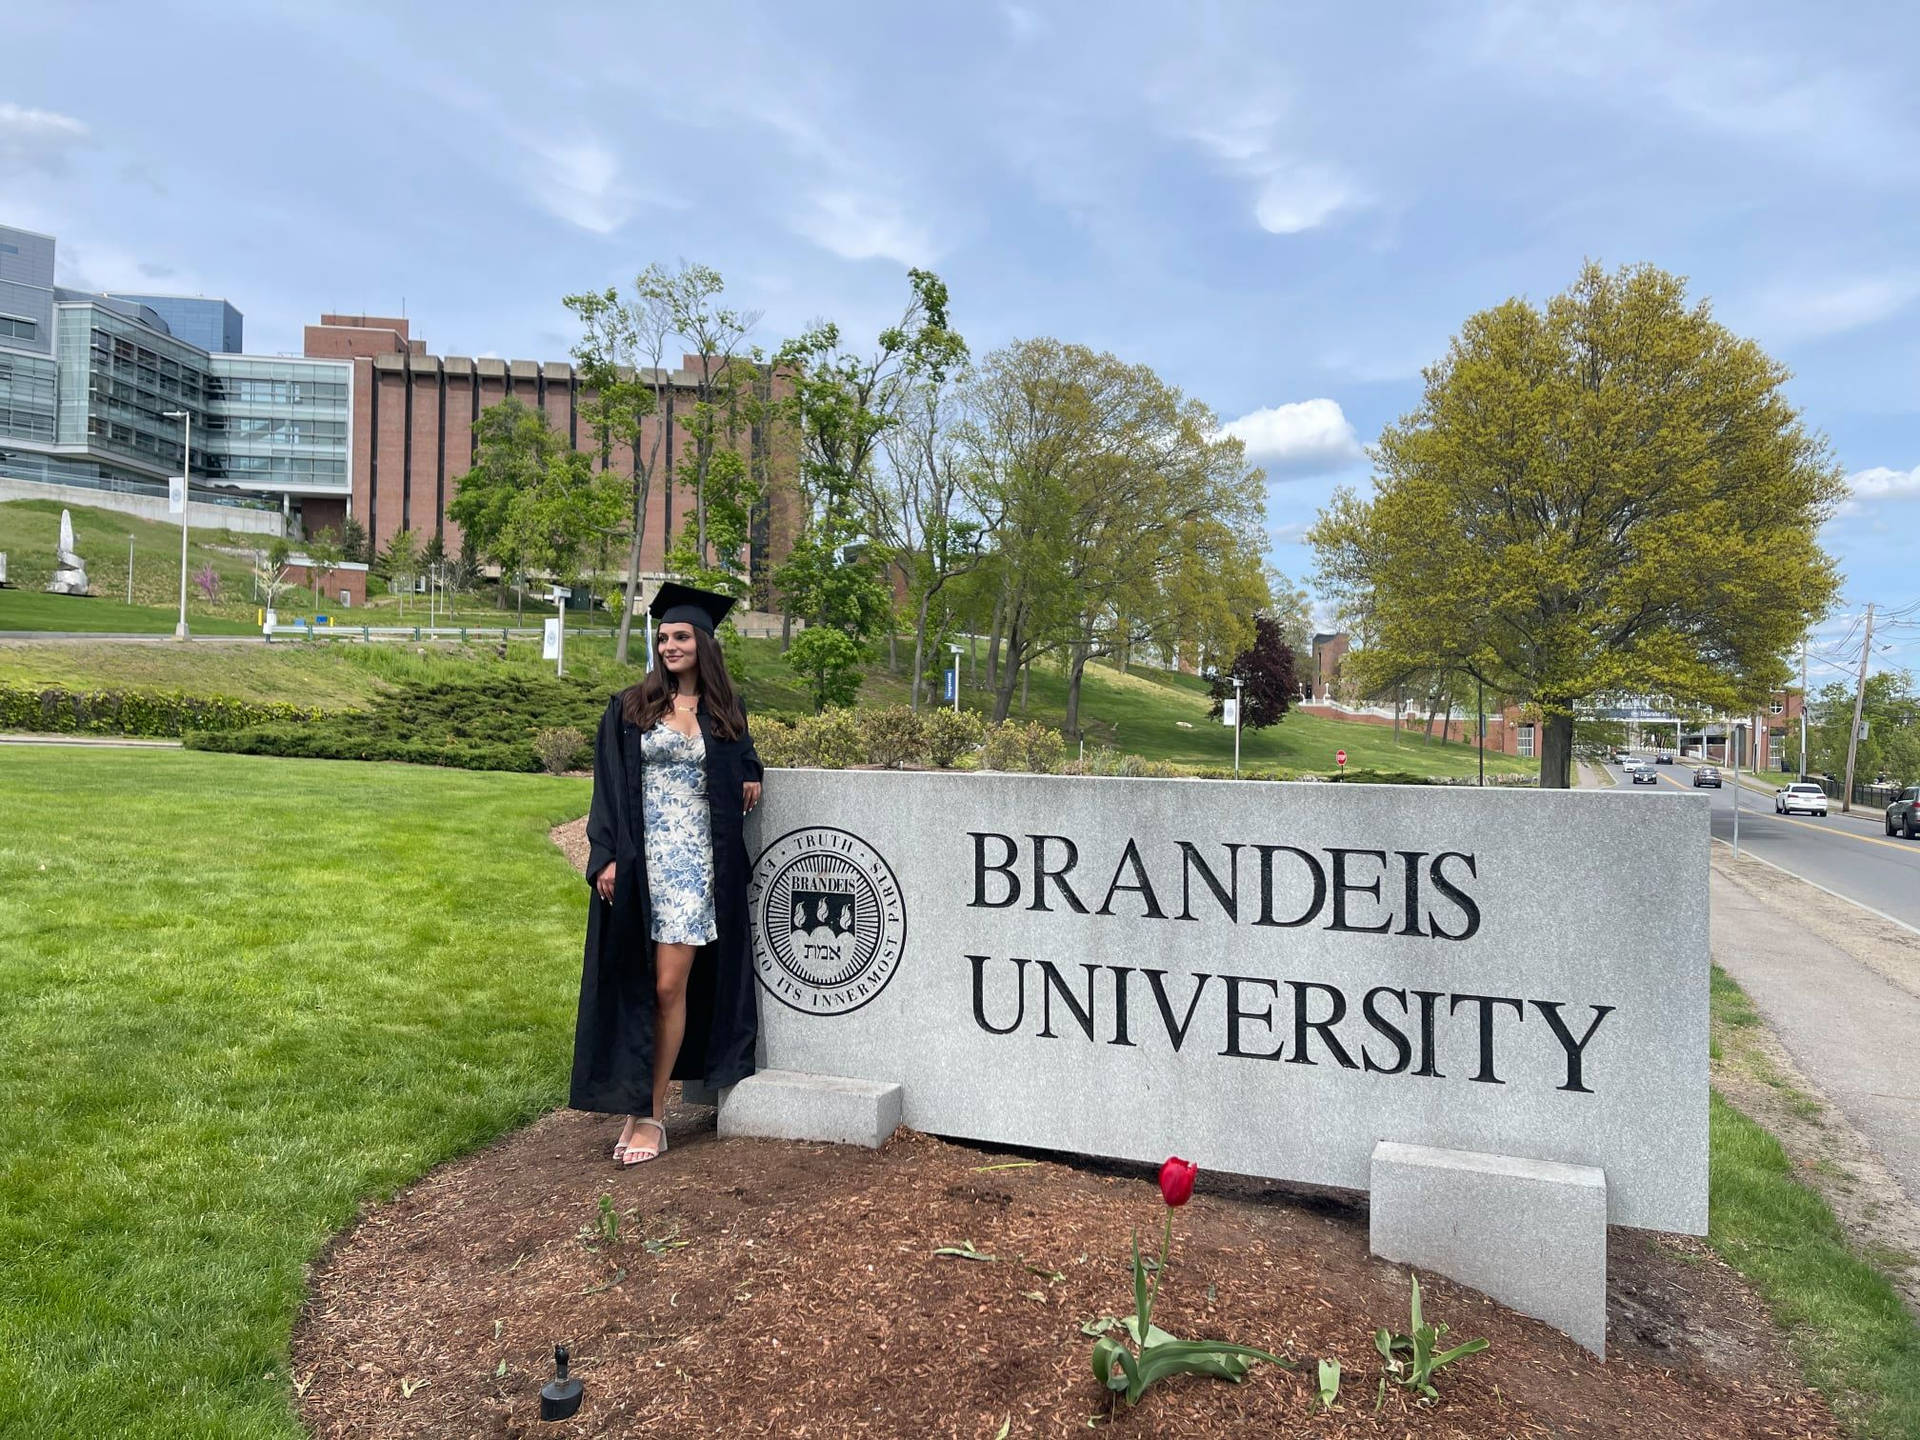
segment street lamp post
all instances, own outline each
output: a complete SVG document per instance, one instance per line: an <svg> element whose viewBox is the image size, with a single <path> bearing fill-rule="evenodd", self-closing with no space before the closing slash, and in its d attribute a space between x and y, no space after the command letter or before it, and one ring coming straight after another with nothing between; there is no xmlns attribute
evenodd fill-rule
<svg viewBox="0 0 1920 1440"><path fill-rule="evenodd" d="M963 648L957 644L950 642L948 646L952 659L953 712L957 715L960 710L960 656Z"/></svg>
<svg viewBox="0 0 1920 1440"><path fill-rule="evenodd" d="M1235 694L1235 729L1234 772L1237 778L1240 770L1240 743L1241 739L1243 678L1236 675L1232 677Z"/></svg>
<svg viewBox="0 0 1920 1440"><path fill-rule="evenodd" d="M126 603L130 606L132 602L135 535L129 534L129 551L126 593Z"/></svg>
<svg viewBox="0 0 1920 1440"><path fill-rule="evenodd" d="M1732 765L1734 800L1732 834L1732 846L1733 858L1737 861L1740 853L1739 840L1739 823L1741 807L1741 790L1740 773L1741 747L1739 732L1740 721L1730 720L1728 727Z"/></svg>
<svg viewBox="0 0 1920 1440"><path fill-rule="evenodd" d="M187 612L187 573L188 525L190 506L191 413L183 410L163 412L165 418L179 419L184 422L183 454L181 484L181 553L178 619L174 638L181 640L189 639Z"/></svg>

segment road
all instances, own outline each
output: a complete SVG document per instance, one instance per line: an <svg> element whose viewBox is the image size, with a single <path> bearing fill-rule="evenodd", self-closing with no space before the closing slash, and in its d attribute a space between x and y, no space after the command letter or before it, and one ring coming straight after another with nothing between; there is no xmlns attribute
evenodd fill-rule
<svg viewBox="0 0 1920 1440"><path fill-rule="evenodd" d="M1742 788L1739 827L1741 849L1839 895L1920 931L1920 842L1885 836L1883 812L1857 808L1851 816L1834 812L1826 817L1775 814L1771 794ZM1732 841L1735 791L1730 779L1719 789L1699 790L1711 798L1711 833L1718 839ZM1661 786L1692 791L1692 770L1687 765L1656 766ZM1624 769L1611 767L1620 788L1648 792L1652 787L1633 785Z"/></svg>

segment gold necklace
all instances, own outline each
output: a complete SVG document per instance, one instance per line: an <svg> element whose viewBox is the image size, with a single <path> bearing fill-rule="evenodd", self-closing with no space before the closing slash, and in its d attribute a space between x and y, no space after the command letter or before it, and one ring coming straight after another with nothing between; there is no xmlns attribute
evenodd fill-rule
<svg viewBox="0 0 1920 1440"><path fill-rule="evenodd" d="M697 709L699 704L699 697L696 695L692 697L687 697L677 694L672 697L677 709Z"/></svg>

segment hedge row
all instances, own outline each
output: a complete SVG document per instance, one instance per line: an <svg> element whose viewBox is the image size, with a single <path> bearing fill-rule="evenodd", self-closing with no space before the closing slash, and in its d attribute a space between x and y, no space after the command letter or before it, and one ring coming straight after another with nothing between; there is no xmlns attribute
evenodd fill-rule
<svg viewBox="0 0 1920 1440"><path fill-rule="evenodd" d="M543 768L531 743L516 745L481 742L406 740L388 736L370 737L326 722L306 725L262 726L231 732L196 731L184 737L187 748L251 755L365 761L390 761L475 770L533 772Z"/></svg>
<svg viewBox="0 0 1920 1440"><path fill-rule="evenodd" d="M0 685L0 730L115 735L145 738L171 738L198 732L228 732L261 725L313 721L326 713L321 710L288 704L166 691L75 691L60 687L34 688Z"/></svg>

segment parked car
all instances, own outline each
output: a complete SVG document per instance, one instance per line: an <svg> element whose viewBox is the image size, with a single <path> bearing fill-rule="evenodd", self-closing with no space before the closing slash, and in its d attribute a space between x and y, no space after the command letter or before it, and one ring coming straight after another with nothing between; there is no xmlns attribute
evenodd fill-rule
<svg viewBox="0 0 1920 1440"><path fill-rule="evenodd" d="M1708 786L1715 788L1722 788L1723 782L1720 772L1716 767L1703 765L1695 768L1692 781L1693 786L1697 788Z"/></svg>
<svg viewBox="0 0 1920 1440"><path fill-rule="evenodd" d="M1888 836L1899 834L1908 839L1920 838L1920 786L1909 786L1886 808L1886 828Z"/></svg>
<svg viewBox="0 0 1920 1440"><path fill-rule="evenodd" d="M1657 772L1652 764L1643 761L1637 763L1632 769L1631 773L1632 783L1637 784L1645 783L1658 785L1659 777Z"/></svg>
<svg viewBox="0 0 1920 1440"><path fill-rule="evenodd" d="M1778 813L1789 814L1800 811L1825 817L1829 812L1829 802L1826 793L1820 786L1811 783L1797 782L1777 790L1775 797L1775 808Z"/></svg>

